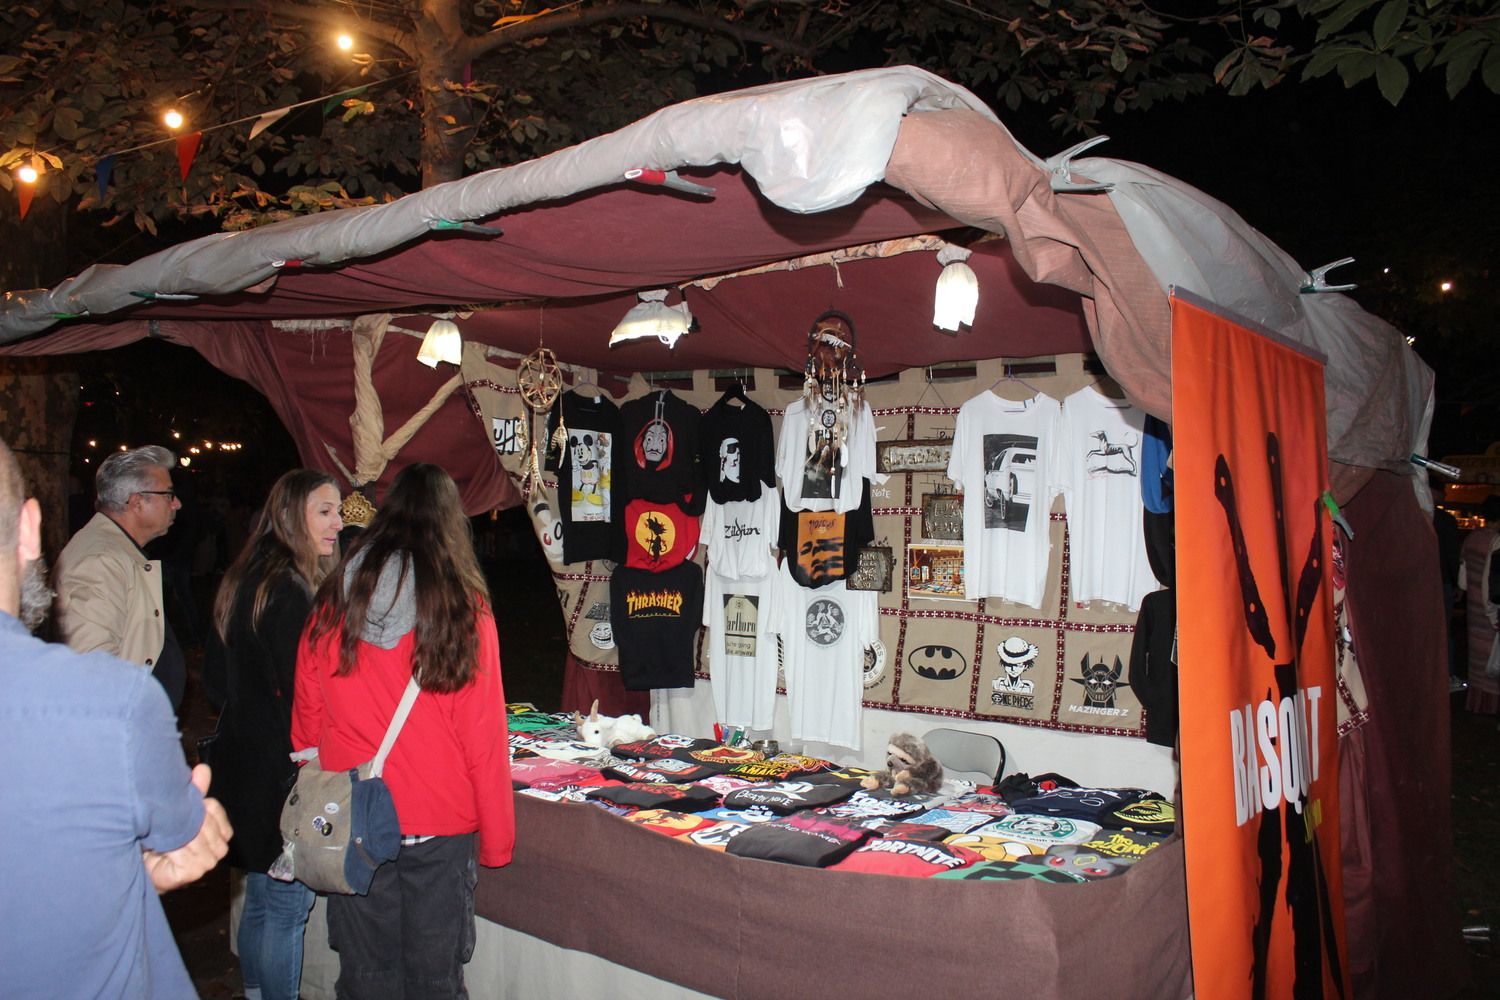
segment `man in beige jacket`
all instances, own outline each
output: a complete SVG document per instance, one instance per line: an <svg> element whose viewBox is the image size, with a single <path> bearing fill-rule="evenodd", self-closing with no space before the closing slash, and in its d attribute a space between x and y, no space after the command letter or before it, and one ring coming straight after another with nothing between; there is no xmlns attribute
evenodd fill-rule
<svg viewBox="0 0 1500 1000"><path fill-rule="evenodd" d="M58 621L63 640L77 652L101 650L150 668L165 689L175 711L180 705L187 675L182 651L165 617L161 561L148 558L142 547L168 532L180 507L169 474L176 462L172 452L156 445L111 454L96 473L96 514L66 545L59 557L56 577Z"/></svg>

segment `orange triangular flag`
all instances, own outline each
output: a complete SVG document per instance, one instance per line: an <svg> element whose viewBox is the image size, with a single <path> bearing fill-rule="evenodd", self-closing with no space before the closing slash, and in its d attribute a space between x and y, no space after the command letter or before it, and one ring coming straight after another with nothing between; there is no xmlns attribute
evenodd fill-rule
<svg viewBox="0 0 1500 1000"><path fill-rule="evenodd" d="M17 192L19 200L19 218L24 219L28 212L31 204L34 192L34 184L21 183L17 185Z"/></svg>
<svg viewBox="0 0 1500 1000"><path fill-rule="evenodd" d="M203 134L200 130L177 137L177 154L180 170L181 179L185 181L195 158Z"/></svg>

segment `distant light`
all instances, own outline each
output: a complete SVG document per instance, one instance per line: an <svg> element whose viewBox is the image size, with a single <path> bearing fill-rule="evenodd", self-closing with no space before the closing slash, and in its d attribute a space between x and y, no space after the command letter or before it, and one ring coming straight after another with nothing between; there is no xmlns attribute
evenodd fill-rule
<svg viewBox="0 0 1500 1000"><path fill-rule="evenodd" d="M190 454L196 455L200 454L200 449L195 446L189 448Z"/></svg>
<svg viewBox="0 0 1500 1000"><path fill-rule="evenodd" d="M1416 338L1412 335L1406 335L1405 340L1408 346L1414 345Z"/></svg>
<svg viewBox="0 0 1500 1000"><path fill-rule="evenodd" d="M124 452L128 450L127 446L124 444L119 445L119 451Z"/></svg>
<svg viewBox="0 0 1500 1000"><path fill-rule="evenodd" d="M211 451L214 447L214 442L207 440L203 441L203 448Z"/></svg>
<svg viewBox="0 0 1500 1000"><path fill-rule="evenodd" d="M191 465L192 459L188 456L182 456L179 460L180 465L183 467L187 467Z"/></svg>
<svg viewBox="0 0 1500 1000"><path fill-rule="evenodd" d="M84 457L83 460L85 464L90 464L92 460L87 457Z"/></svg>
<svg viewBox="0 0 1500 1000"><path fill-rule="evenodd" d="M38 179L39 175L37 170L31 165L21 166L16 175L21 182L28 184L34 184Z"/></svg>
<svg viewBox="0 0 1500 1000"><path fill-rule="evenodd" d="M348 33L341 33L337 36L336 43L339 49L343 51L348 51L352 50L354 43L354 39Z"/></svg>
<svg viewBox="0 0 1500 1000"><path fill-rule="evenodd" d="M1444 280L1439 285L1440 292L1447 293L1453 290L1455 284L1450 280Z"/></svg>
<svg viewBox="0 0 1500 1000"><path fill-rule="evenodd" d="M1389 274L1391 269L1389 267L1385 267L1381 270L1383 274Z"/></svg>
<svg viewBox="0 0 1500 1000"><path fill-rule="evenodd" d="M182 114L175 109L171 109L163 114L163 121L169 129L176 130L181 128L184 124L184 118Z"/></svg>
<svg viewBox="0 0 1500 1000"><path fill-rule="evenodd" d="M97 448L97 439L90 439L88 442L88 446L92 448Z"/></svg>
<svg viewBox="0 0 1500 1000"><path fill-rule="evenodd" d="M181 433L175 430L171 432L173 439L181 439Z"/></svg>

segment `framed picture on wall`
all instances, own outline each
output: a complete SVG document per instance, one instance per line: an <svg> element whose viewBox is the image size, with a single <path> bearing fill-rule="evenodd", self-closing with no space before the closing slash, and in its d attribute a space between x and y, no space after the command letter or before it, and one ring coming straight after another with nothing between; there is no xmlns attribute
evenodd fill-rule
<svg viewBox="0 0 1500 1000"><path fill-rule="evenodd" d="M908 593L910 597L955 600L965 600L963 546L950 544L919 544L908 545L906 566Z"/></svg>
<svg viewBox="0 0 1500 1000"><path fill-rule="evenodd" d="M963 494L928 493L921 496L921 533L924 538L938 540L963 541Z"/></svg>
<svg viewBox="0 0 1500 1000"><path fill-rule="evenodd" d="M877 442L877 467L879 472L889 474L933 471L946 473L952 448L952 439L922 439L918 440L898 440Z"/></svg>

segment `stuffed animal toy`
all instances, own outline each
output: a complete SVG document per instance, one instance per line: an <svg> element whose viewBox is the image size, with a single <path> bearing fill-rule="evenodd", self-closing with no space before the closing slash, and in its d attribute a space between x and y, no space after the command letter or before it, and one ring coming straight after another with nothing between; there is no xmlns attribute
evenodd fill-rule
<svg viewBox="0 0 1500 1000"><path fill-rule="evenodd" d="M943 769L941 764L930 752L924 742L908 733L899 733L892 736L888 745L887 768L862 779L861 785L867 789L887 786L896 797L911 794L929 794L938 790L943 781Z"/></svg>
<svg viewBox="0 0 1500 1000"><path fill-rule="evenodd" d="M589 745L607 749L620 743L654 738L657 734L652 728L644 724L637 713L615 717L601 716L598 712L598 700L596 699L587 718L575 711L573 719L578 731L580 741Z"/></svg>

